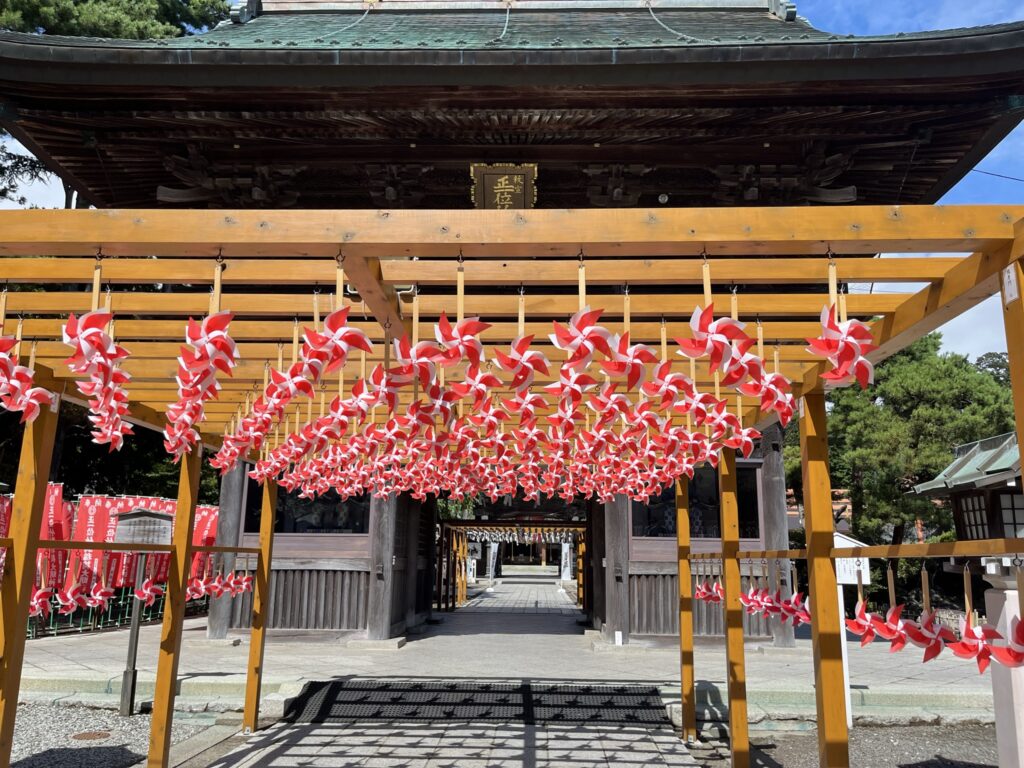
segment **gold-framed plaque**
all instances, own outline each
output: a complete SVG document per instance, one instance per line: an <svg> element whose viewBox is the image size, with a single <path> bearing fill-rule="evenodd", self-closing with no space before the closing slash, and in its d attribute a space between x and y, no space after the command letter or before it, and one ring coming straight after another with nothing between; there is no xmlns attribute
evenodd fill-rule
<svg viewBox="0 0 1024 768"><path fill-rule="evenodd" d="M503 210L532 208L536 204L537 196L536 178L537 164L522 164L500 163L493 164L475 163L470 165L470 173L473 181L471 197L476 209L494 209Z"/></svg>

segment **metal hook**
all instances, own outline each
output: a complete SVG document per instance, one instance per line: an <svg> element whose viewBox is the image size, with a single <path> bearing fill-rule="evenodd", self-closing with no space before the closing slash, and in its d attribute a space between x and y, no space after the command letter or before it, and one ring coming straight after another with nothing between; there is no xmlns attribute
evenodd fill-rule
<svg viewBox="0 0 1024 768"><path fill-rule="evenodd" d="M521 282L519 288L519 295L524 297L525 293L525 287L523 282Z"/></svg>
<svg viewBox="0 0 1024 768"><path fill-rule="evenodd" d="M581 248L578 253L577 256L578 260L581 265L584 263L585 255L583 249Z"/></svg>
<svg viewBox="0 0 1024 768"><path fill-rule="evenodd" d="M738 286L737 286L734 281L731 286L731 291L732 295L737 295L738 291Z"/></svg>
<svg viewBox="0 0 1024 768"><path fill-rule="evenodd" d="M225 260L223 256L223 251L222 247L218 247L218 253L216 259L216 263L219 265L223 265Z"/></svg>
<svg viewBox="0 0 1024 768"><path fill-rule="evenodd" d="M628 296L630 295L630 291L628 282L627 282L625 283L624 284L624 296Z"/></svg>
<svg viewBox="0 0 1024 768"><path fill-rule="evenodd" d="M98 246L96 252L95 256L95 260L98 262L104 259L105 256L102 250L102 246Z"/></svg>
<svg viewBox="0 0 1024 768"><path fill-rule="evenodd" d="M464 256L462 248L460 248L458 254L457 262L461 265L464 263Z"/></svg>
<svg viewBox="0 0 1024 768"><path fill-rule="evenodd" d="M705 244L702 248L700 255L704 263L708 263L708 255Z"/></svg>
<svg viewBox="0 0 1024 768"><path fill-rule="evenodd" d="M338 266L342 266L344 264L345 258L342 247L339 246L335 259Z"/></svg>
<svg viewBox="0 0 1024 768"><path fill-rule="evenodd" d="M835 255L830 243L827 245L827 249L826 256L828 257L830 265L835 265Z"/></svg>

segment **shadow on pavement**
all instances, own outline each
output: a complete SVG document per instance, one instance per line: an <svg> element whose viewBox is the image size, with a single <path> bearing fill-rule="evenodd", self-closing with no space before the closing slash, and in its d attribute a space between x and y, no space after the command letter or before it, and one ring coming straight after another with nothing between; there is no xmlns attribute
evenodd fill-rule
<svg viewBox="0 0 1024 768"><path fill-rule="evenodd" d="M135 765L145 757L128 749L122 745L116 746L97 746L49 749L22 759L11 764L11 768L56 768L60 766L101 766L105 768L125 768Z"/></svg>
<svg viewBox="0 0 1024 768"><path fill-rule="evenodd" d="M542 683L525 679L520 681L489 681L399 680L350 678L308 683L299 696L289 702L283 720L290 723L326 723L380 721L422 721L517 722L529 725L558 723L605 724L613 723L671 728L657 685L632 684Z"/></svg>

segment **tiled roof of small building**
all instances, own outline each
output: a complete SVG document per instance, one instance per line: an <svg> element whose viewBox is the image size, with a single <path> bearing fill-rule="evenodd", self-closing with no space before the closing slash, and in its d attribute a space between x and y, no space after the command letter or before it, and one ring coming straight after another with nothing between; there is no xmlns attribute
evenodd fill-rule
<svg viewBox="0 0 1024 768"><path fill-rule="evenodd" d="M1021 474L1021 462L1016 433L1008 433L955 447L955 460L932 480L915 486L914 491L919 494L932 495L944 495L951 490L981 487L1008 482Z"/></svg>

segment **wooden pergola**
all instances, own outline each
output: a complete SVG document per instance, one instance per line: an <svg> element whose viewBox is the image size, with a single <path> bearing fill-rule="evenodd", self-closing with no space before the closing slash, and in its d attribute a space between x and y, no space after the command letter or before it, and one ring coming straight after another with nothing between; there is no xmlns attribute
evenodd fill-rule
<svg viewBox="0 0 1024 768"><path fill-rule="evenodd" d="M485 345L503 345L523 331L546 336L552 319L564 320L583 300L606 310L602 321L627 327L633 339L657 344L689 333L687 321L708 279L722 309L733 305L740 318L758 324L766 352L802 399L800 418L807 538L806 551L740 552L734 452L723 450L720 471L723 565L733 766L749 763L739 564L744 558L808 558L821 766L849 766L840 648L844 637L835 599L834 557L990 555L1024 551L1024 539L833 550L825 398L820 375L827 367L803 347L819 331L818 315L830 296L830 273L843 283L905 283L906 293L842 294L849 316L869 321L879 347L870 357L880 360L1000 291L1000 281L1023 286L1024 206L864 207L823 208L659 209L480 211L35 210L0 213L0 278L9 286L0 309L5 334L20 333L23 360L33 359L37 384L73 401L72 375L62 362L69 352L59 337L66 316L105 304L115 313L115 338L133 353L122 366L129 372L132 422L162 430L165 406L175 399L176 359L186 317L206 314L213 305L235 312L231 335L240 342L241 362L207 411L202 440L210 447L243 416L270 369L297 355L299 329L337 306L352 306L351 319L376 342L404 333L427 338L440 312L479 314L495 325L484 334ZM58 418L48 409L25 430L14 500L2 599L2 688L0 702L0 765L9 762L37 549L43 502ZM149 767L167 766L191 542L201 457L196 450L182 461L174 542L162 550L172 553L154 702ZM255 730L258 718L267 583L272 553L276 485L265 483L259 547L247 551L258 555L244 725ZM684 738L696 737L695 674L693 661L688 510L684 484L677 494ZM1008 294L1005 315L1019 441L1024 443L1024 305ZM350 358L337 386L353 381L383 355ZM279 425L278 438L309 420L312 400ZM748 425L763 420L755 404L729 396ZM705 371L695 382L706 391L716 384ZM130 547L89 543L89 549ZM24 283L44 290L18 291Z"/></svg>

